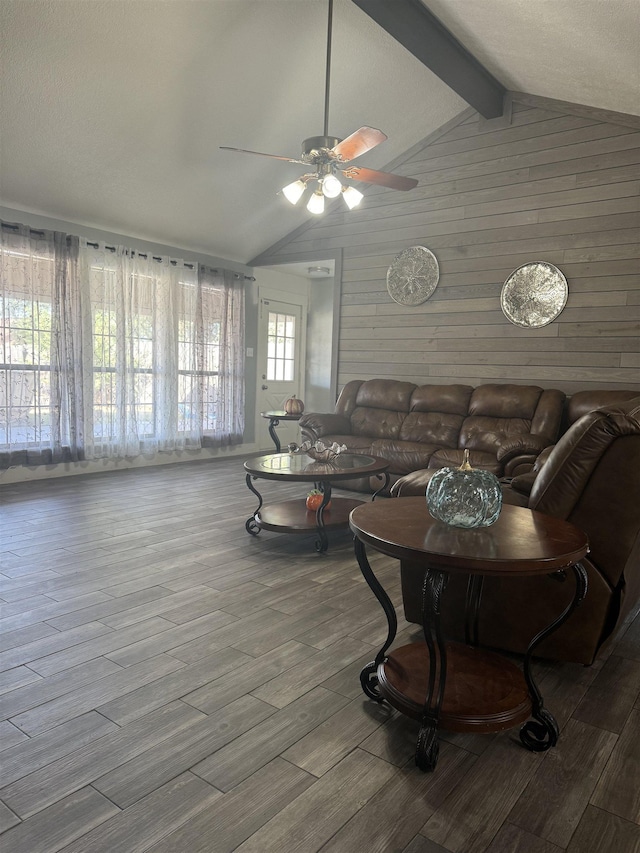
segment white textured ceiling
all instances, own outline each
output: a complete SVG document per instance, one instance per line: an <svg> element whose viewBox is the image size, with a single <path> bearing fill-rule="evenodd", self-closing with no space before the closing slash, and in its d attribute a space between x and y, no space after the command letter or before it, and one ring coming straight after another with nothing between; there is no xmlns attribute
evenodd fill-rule
<svg viewBox="0 0 640 853"><path fill-rule="evenodd" d="M276 191L301 173L295 165L218 150L222 144L297 157L303 139L323 132L326 2L309 0L1 0L0 11L2 89L0 105L0 204L243 262L248 261L306 220L306 211L291 207ZM507 88L640 115L640 77L638 0L424 0L426 4ZM466 107L460 98L348 0L335 0L329 134L342 138L363 124L381 128L390 138L358 162L380 169Z"/></svg>

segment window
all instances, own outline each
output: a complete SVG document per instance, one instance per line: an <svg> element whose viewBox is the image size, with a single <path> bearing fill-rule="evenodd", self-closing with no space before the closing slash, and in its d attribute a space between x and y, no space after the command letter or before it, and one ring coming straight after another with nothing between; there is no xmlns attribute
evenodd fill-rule
<svg viewBox="0 0 640 853"><path fill-rule="evenodd" d="M267 379L271 381L293 381L295 374L295 316L293 315L270 311L268 318L267 353Z"/></svg>
<svg viewBox="0 0 640 853"><path fill-rule="evenodd" d="M41 232L33 236L22 226L12 226L8 229L0 225L0 465L11 464L10 453L18 453L17 462L51 461L51 447L56 442L61 422L69 423L69 408L60 406L58 378L54 371L57 366L57 353L53 344L59 322L55 309L56 281L63 276L74 248L63 235L45 235Z"/></svg>
<svg viewBox="0 0 640 853"><path fill-rule="evenodd" d="M1 229L0 350L0 465L69 459L136 456L141 453L201 446L205 436L208 444L228 444L241 442L244 425L244 282L233 274L163 258L150 257L119 247L109 247L47 232L33 232L21 225Z"/></svg>
<svg viewBox="0 0 640 853"><path fill-rule="evenodd" d="M22 298L5 295L0 298L0 310L3 326L0 342L0 445L26 446L51 440L51 389L50 385L51 339L51 324L52 320L51 303L37 298Z"/></svg>
<svg viewBox="0 0 640 853"><path fill-rule="evenodd" d="M93 435L95 439L109 440L117 434L122 425L142 438L154 437L156 430L154 413L155 409L154 367L156 342L154 315L149 291L151 283L137 280L139 276L133 276L132 291L138 298L125 309L113 290L92 310L93 392ZM103 267L94 267L92 273L105 273Z"/></svg>
<svg viewBox="0 0 640 853"><path fill-rule="evenodd" d="M201 424L203 433L215 432L218 412L221 330L221 320L216 308L220 296L219 292L211 288L203 288L201 295L203 316L200 323L183 313L179 322L179 366L178 429L183 432L193 429L196 424Z"/></svg>

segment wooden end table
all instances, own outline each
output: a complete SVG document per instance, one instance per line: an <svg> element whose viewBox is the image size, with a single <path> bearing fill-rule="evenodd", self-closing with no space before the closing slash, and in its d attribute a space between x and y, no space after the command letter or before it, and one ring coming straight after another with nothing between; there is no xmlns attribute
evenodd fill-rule
<svg viewBox="0 0 640 853"><path fill-rule="evenodd" d="M304 534L316 530L318 537L315 549L322 554L328 547L327 528L348 528L350 511L362 504L362 500L347 498L331 498L332 483L367 476L374 476L381 480L380 488L372 495L372 500L389 484L388 462L381 458L358 454L342 453L331 463L316 462L305 453L291 453L285 452L254 457L244 463L247 487L260 499L258 507L245 523L246 531L255 536L263 529L294 534ZM322 502L315 512L306 509L306 497L263 506L263 497L253 484L256 479L262 479L292 482L311 483L323 493Z"/></svg>
<svg viewBox="0 0 640 853"><path fill-rule="evenodd" d="M274 443L277 454L281 452L281 443L275 429L279 425L280 421L298 421L301 417L303 413L294 414L290 414L282 410L265 411L260 413L262 417L269 420L268 431Z"/></svg>
<svg viewBox="0 0 640 853"><path fill-rule="evenodd" d="M521 507L505 505L497 522L489 527L468 530L452 527L432 518L422 497L406 497L357 507L351 514L350 525L355 537L355 552L362 574L383 608L388 620L388 637L374 660L362 669L360 679L365 694L376 701L387 700L393 707L421 722L416 751L416 763L421 770L434 770L438 756L437 728L458 732L488 733L504 730L522 723L520 738L525 748L543 752L556 744L560 733L554 716L546 709L531 670L532 654L539 643L566 621L586 595L588 577L580 561L588 552L587 535L570 523ZM551 625L533 637L528 647L522 670L502 655L477 647L477 619L481 602L483 578L488 575L514 577L556 574L561 580L571 568L576 586L573 600ZM424 642L408 644L388 652L398 629L393 603L374 574L366 556L366 546L397 559L423 563L425 572L422 595ZM446 642L440 627L440 606L450 573L469 574L466 608L467 643Z"/></svg>

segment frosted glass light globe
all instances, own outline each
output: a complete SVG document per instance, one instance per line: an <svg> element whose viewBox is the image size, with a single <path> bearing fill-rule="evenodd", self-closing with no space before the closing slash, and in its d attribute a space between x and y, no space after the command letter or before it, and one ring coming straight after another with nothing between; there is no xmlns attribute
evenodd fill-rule
<svg viewBox="0 0 640 853"><path fill-rule="evenodd" d="M338 197L342 190L342 186L337 177L332 174L327 174L322 181L322 191L325 197L332 199Z"/></svg>

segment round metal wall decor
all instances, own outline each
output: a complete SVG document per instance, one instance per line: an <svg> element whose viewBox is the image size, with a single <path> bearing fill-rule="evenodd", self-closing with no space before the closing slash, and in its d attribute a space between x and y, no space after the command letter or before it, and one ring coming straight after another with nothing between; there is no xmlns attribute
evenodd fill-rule
<svg viewBox="0 0 640 853"><path fill-rule="evenodd" d="M387 289L391 298L400 304L414 306L423 303L432 295L438 283L439 277L439 266L435 255L427 248L420 246L414 246L402 250L394 259L387 272Z"/></svg>
<svg viewBox="0 0 640 853"><path fill-rule="evenodd" d="M547 325L557 318L564 308L568 297L568 287L566 278L560 270L552 264L545 262L534 262L523 265L510 274L503 286L501 294L501 308L508 320L518 326L525 328L537 328Z"/></svg>

